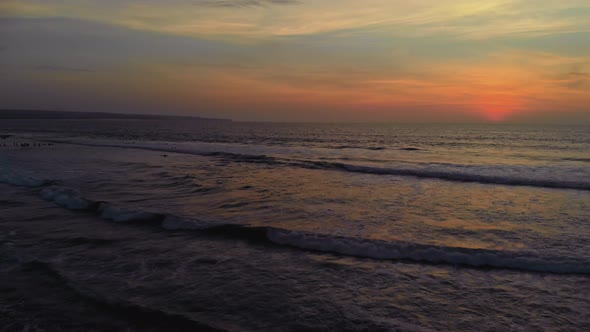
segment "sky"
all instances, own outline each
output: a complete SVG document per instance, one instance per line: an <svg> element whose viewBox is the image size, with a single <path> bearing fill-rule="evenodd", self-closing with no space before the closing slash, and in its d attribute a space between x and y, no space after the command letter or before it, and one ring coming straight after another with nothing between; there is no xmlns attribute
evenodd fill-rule
<svg viewBox="0 0 590 332"><path fill-rule="evenodd" d="M0 108L38 109L208 116L250 121L465 122L590 123L590 0L486 0L313 0L42 0L0 0Z"/></svg>

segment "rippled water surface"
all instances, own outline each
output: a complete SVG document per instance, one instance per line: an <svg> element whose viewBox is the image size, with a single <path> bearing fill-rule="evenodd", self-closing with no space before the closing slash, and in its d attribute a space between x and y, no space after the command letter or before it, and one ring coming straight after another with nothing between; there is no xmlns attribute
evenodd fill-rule
<svg viewBox="0 0 590 332"><path fill-rule="evenodd" d="M45 271L60 275L79 294L100 294L99 301L128 303L214 328L233 330L500 330L586 330L590 325L590 290L587 285L590 268L590 128L580 127L493 125L355 125L227 123L148 120L136 121L13 120L0 123L0 134L14 135L0 142L0 175L4 216L1 227L15 263L5 264L4 270L11 271L33 261ZM116 290L104 300L104 290Z"/></svg>

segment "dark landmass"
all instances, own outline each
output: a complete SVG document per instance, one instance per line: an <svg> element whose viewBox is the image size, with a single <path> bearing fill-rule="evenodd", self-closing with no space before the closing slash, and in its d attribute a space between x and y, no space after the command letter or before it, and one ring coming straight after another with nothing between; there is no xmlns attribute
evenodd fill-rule
<svg viewBox="0 0 590 332"><path fill-rule="evenodd" d="M151 120L174 119L196 120L207 121L213 121L230 122L231 120L227 119L205 118L200 117L180 116L157 115L135 114L110 113L102 112L81 112L59 111L37 110L18 110L0 109L0 119L136 119Z"/></svg>

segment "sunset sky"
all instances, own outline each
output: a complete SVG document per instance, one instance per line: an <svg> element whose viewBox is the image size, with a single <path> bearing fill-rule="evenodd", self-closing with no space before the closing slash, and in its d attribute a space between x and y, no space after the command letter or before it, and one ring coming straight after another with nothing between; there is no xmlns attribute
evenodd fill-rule
<svg viewBox="0 0 590 332"><path fill-rule="evenodd" d="M557 123L590 123L590 0L523 0L519 1L409 0L107 0L19 1L1 0L0 5L0 108L14 108L192 115L229 118L237 120L310 121L544 122Z"/></svg>

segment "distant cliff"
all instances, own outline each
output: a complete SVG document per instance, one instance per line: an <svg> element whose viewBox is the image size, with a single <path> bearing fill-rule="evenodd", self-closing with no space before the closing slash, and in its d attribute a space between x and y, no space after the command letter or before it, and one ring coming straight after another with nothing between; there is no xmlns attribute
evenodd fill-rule
<svg viewBox="0 0 590 332"><path fill-rule="evenodd" d="M232 121L228 119L204 118L200 117L179 116L157 115L135 114L112 113L100 112L80 112L58 111L32 110L16 110L0 109L0 119L134 119L155 120L168 119L172 120L177 119L228 122Z"/></svg>

